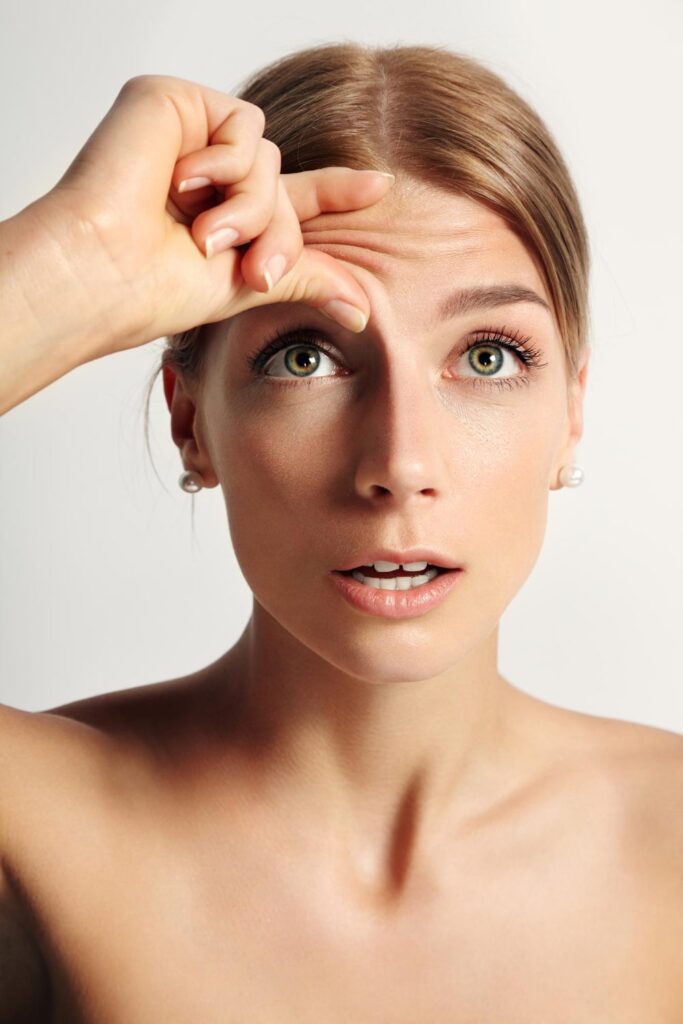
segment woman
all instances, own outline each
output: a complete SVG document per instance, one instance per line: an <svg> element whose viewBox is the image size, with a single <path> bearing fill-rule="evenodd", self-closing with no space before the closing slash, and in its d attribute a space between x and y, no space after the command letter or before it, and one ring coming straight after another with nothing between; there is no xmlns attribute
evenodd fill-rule
<svg viewBox="0 0 683 1024"><path fill-rule="evenodd" d="M683 1020L682 741L676 733L556 708L523 692L497 672L498 621L539 557L550 492L582 482L576 459L587 375L588 248L580 208L565 164L542 121L504 82L473 60L429 46L374 49L343 43L296 53L255 75L236 99L182 80L147 76L129 83L56 189L2 225L4 319L2 407L11 408L77 364L167 335L162 378L186 491L221 486L236 556L254 595L253 614L239 641L217 661L184 678L104 695L34 714L3 707L0 776L7 958L14 957L5 1003L19 1020L262 1022L671 1022Z"/></svg>

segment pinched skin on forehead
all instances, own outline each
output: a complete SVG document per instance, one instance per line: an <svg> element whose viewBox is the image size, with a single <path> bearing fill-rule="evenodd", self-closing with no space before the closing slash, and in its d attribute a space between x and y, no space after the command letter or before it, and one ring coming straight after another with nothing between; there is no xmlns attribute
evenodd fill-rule
<svg viewBox="0 0 683 1024"><path fill-rule="evenodd" d="M436 326L430 315L430 304L424 290L424 278L414 281L415 273L424 274L425 265L430 265L435 299L442 290L459 287L477 287L513 283L535 292L547 304L547 312L553 322L552 304L535 257L502 217L485 205L464 196L409 181L402 187L396 185L381 201L365 209L322 215L303 223L301 227L304 244L318 249L342 261L351 272L357 271L361 285L369 284L368 274L387 284L394 277L402 298L420 320L422 327Z"/></svg>

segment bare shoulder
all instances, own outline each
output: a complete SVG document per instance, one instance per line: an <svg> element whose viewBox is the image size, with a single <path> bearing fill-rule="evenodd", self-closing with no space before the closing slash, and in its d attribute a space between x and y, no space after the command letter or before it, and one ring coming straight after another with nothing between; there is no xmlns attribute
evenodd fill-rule
<svg viewBox="0 0 683 1024"><path fill-rule="evenodd" d="M46 709L41 714L80 723L104 734L113 740L132 743L152 743L178 719L188 724L202 704L199 697L206 672L201 670L186 676L140 685L101 694Z"/></svg>
<svg viewBox="0 0 683 1024"><path fill-rule="evenodd" d="M557 787L553 792L563 794L559 804L569 813L572 808L595 824L603 827L603 836L611 835L618 847L642 865L649 865L650 875L654 880L669 878L672 885L676 877L681 888L679 900L683 922L683 735L668 729L561 708L532 697L525 701L531 728L522 734L527 746L540 743L547 775Z"/></svg>
<svg viewBox="0 0 683 1024"><path fill-rule="evenodd" d="M623 872L622 877L637 878L646 899L661 915L661 923L668 922L681 952L679 966L683 970L683 735L665 728L558 709L565 731L565 741L562 747L569 767L568 778L581 779L574 791L584 794L582 805L596 828L604 826L614 843L613 856L616 873Z"/></svg>
<svg viewBox="0 0 683 1024"><path fill-rule="evenodd" d="M53 961L38 924L51 872L56 866L55 855L81 834L83 850L94 840L104 846L113 807L119 806L131 788L130 781L143 761L117 740L116 717L106 701L95 698L46 711L26 711L0 703L0 1024L52 1020L52 994L56 989ZM121 712L126 702L118 697Z"/></svg>
<svg viewBox="0 0 683 1024"><path fill-rule="evenodd" d="M681 888L679 895L681 918L683 923L683 735L663 728L627 722L605 720L610 724L605 731L614 781L621 789L625 813L625 822L638 842L642 854L671 867L674 876Z"/></svg>
<svg viewBox="0 0 683 1024"><path fill-rule="evenodd" d="M17 869L51 840L58 844L64 829L87 828L89 822L105 823L113 808L122 804L146 771L144 742L125 743L127 732L120 723L127 722L125 691L120 697L106 695L43 711L26 711L0 704L0 854L4 868Z"/></svg>
<svg viewBox="0 0 683 1024"><path fill-rule="evenodd" d="M557 746L569 752L568 760L579 769L585 766L588 774L594 781L603 780L606 791L614 794L616 805L635 822L639 820L654 826L657 821L673 840L683 837L683 735L664 728L556 708L567 741Z"/></svg>
<svg viewBox="0 0 683 1024"><path fill-rule="evenodd" d="M663 991L667 991L681 1013L683 1009L683 736L666 729L618 721L605 727L611 768L611 779L617 799L618 847L620 854L615 860L614 883L625 897L629 893L635 905L643 907L640 931Z"/></svg>
<svg viewBox="0 0 683 1024"><path fill-rule="evenodd" d="M585 716L590 722L589 730L593 744L626 798L629 806L646 810L649 806L651 813L664 813L674 827L683 819L683 735L664 728L615 719Z"/></svg>
<svg viewBox="0 0 683 1024"><path fill-rule="evenodd" d="M77 779L87 763L92 765L95 760L105 756L105 732L84 720L38 711L26 711L0 703L0 807L3 801L11 805L13 794L29 792L47 769L56 789L70 778Z"/></svg>

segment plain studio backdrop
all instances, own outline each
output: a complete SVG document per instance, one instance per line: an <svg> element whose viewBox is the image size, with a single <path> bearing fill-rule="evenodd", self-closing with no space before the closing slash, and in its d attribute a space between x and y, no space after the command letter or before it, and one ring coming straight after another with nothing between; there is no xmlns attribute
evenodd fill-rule
<svg viewBox="0 0 683 1024"><path fill-rule="evenodd" d="M438 44L480 59L528 100L546 122L568 162L584 210L591 246L591 362L583 438L576 452L587 476L582 487L550 492L546 540L537 565L500 622L500 669L516 686L560 706L683 732L682 603L683 441L681 292L683 221L682 187L683 1L547 3L543 0L458 2L307 4L298 8L267 0L258 5L166 0L11 4L4 0L0 30L2 177L0 219L9 217L52 188L109 108L126 79L144 73L175 75L232 93L246 75L286 53L315 44L348 40L374 45ZM250 614L251 596L233 554L220 487L192 498L176 485L181 466L159 377L152 396L150 432L157 477L144 444L143 391L164 344L162 340L79 367L0 419L0 702L35 711L84 697L176 677L211 663L238 638ZM505 544L505 519L491 544Z"/></svg>

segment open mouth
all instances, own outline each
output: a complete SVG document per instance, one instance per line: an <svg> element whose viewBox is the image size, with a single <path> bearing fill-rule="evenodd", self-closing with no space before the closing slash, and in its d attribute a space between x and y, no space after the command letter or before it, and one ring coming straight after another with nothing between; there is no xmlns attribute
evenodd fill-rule
<svg viewBox="0 0 683 1024"><path fill-rule="evenodd" d="M397 568L383 568L384 563L376 563L372 565L365 565L344 571L339 571L341 575L353 577L358 582L377 589L394 590L411 590L429 583L439 575L449 571L443 567L424 562L403 564Z"/></svg>
<svg viewBox="0 0 683 1024"><path fill-rule="evenodd" d="M464 571L462 567L453 565L445 566L423 560L401 563L381 560L342 570L333 570L329 576L338 592L357 611L367 615L382 617L388 619L402 619L425 615L447 599Z"/></svg>

